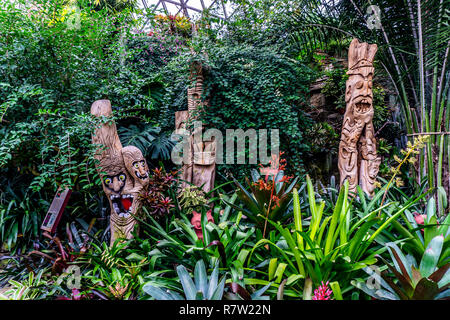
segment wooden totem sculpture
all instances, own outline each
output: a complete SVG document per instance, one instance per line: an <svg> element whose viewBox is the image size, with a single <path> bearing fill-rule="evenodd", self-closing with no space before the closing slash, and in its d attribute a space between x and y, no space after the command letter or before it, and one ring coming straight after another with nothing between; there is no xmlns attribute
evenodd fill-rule
<svg viewBox="0 0 450 320"><path fill-rule="evenodd" d="M148 166L142 152L137 148L133 146L127 146L123 148L118 136L116 126L113 120L101 125L95 132L92 138L93 144L97 145L97 151L94 157L98 160L97 169L101 177L103 189L108 198L111 210L110 220L111 236L111 245L117 238L124 238L129 239L136 223L134 216L138 214L141 204L138 196L148 184L150 179ZM91 107L91 114L100 117L110 117L112 114L111 104L109 100L98 100L93 103Z"/></svg>
<svg viewBox="0 0 450 320"><path fill-rule="evenodd" d="M195 127L191 129L187 128L199 120L199 114L208 103L202 102L203 86L203 77L202 66L198 63L194 63L191 67L191 73L190 78L195 84L192 88L188 88L187 92L188 98L188 110L175 112L175 125L176 129L184 129L190 132L188 151L187 149L188 156L184 158L181 175L181 179L185 181L181 185L182 189L190 183L202 188L205 193L209 192L214 188L215 172L215 159L216 145L215 140L205 141L201 140L201 131L203 127Z"/></svg>
<svg viewBox="0 0 450 320"><path fill-rule="evenodd" d="M339 154L338 163L340 174L340 181L341 185L348 179L350 192L356 192L356 186L359 184L364 192L372 197L381 159L377 155L376 142L372 120L374 114L373 103L372 81L374 72L373 61L377 48L377 44L360 43L357 39L353 39L350 45L348 55L348 73L349 77L346 83L345 99L346 101L346 110L344 117L339 148Z"/></svg>

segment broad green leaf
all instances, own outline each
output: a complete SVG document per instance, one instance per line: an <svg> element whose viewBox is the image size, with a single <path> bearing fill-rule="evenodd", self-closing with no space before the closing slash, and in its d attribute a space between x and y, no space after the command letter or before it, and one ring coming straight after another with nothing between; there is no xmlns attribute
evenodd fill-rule
<svg viewBox="0 0 450 320"><path fill-rule="evenodd" d="M206 296L210 301L212 296L213 295L218 283L219 270L218 265L217 263L210 277L208 291Z"/></svg>
<svg viewBox="0 0 450 320"><path fill-rule="evenodd" d="M294 188L293 193L293 207L294 217L295 229L298 231L302 231L302 222L300 205L298 192L296 188ZM297 234L297 239L298 247L303 250L304 249L302 236L298 235Z"/></svg>
<svg viewBox="0 0 450 320"><path fill-rule="evenodd" d="M333 244L336 238L335 233L339 220L344 202L344 198L347 198L348 194L348 181L346 180L343 188L341 187L339 194L338 199L334 208L330 225L326 236L324 254L328 255L332 249ZM337 236L337 231L336 234Z"/></svg>
<svg viewBox="0 0 450 320"><path fill-rule="evenodd" d="M277 268L275 272L275 276L276 278L275 282L278 283L280 283L282 279L284 272L286 268L287 264L283 263L280 263Z"/></svg>
<svg viewBox="0 0 450 320"><path fill-rule="evenodd" d="M330 286L333 292L334 296L336 300L343 300L341 289L338 282L336 281L330 283Z"/></svg>
<svg viewBox="0 0 450 320"><path fill-rule="evenodd" d="M304 278L304 276L300 274L293 274L289 276L287 280L286 285L288 285L288 286L292 284L298 280Z"/></svg>
<svg viewBox="0 0 450 320"><path fill-rule="evenodd" d="M185 267L181 265L180 265L176 268L178 276L183 287L186 297L187 300L195 300L197 292L196 288L194 283L189 275L189 274Z"/></svg>
<svg viewBox="0 0 450 320"><path fill-rule="evenodd" d="M427 247L420 263L419 270L423 277L427 277L431 275L435 270L441 253L444 240L444 236L437 236L432 239Z"/></svg>
<svg viewBox="0 0 450 320"><path fill-rule="evenodd" d="M225 284L226 279L224 275L216 288L210 298L210 300L221 300L223 295Z"/></svg>
<svg viewBox="0 0 450 320"><path fill-rule="evenodd" d="M434 197L430 197L427 204L427 217L425 222L428 223L430 223L430 220L431 218L436 216L436 203Z"/></svg>
<svg viewBox="0 0 450 320"><path fill-rule="evenodd" d="M154 285L145 284L143 287L143 291L145 292L157 300L173 300L173 297L169 294L163 290L159 288L152 286Z"/></svg>
<svg viewBox="0 0 450 320"><path fill-rule="evenodd" d="M137 261L139 262L145 259L146 257L143 256L134 252L132 253L125 258L128 260L133 261Z"/></svg>
<svg viewBox="0 0 450 320"><path fill-rule="evenodd" d="M277 266L277 258L274 258L270 260L268 270L268 278L270 282L274 277Z"/></svg>
<svg viewBox="0 0 450 320"><path fill-rule="evenodd" d="M200 291L204 297L207 297L207 284L208 286L207 279L206 268L204 263L203 260L199 260L196 264L194 271L194 275L195 285L197 289L197 291Z"/></svg>

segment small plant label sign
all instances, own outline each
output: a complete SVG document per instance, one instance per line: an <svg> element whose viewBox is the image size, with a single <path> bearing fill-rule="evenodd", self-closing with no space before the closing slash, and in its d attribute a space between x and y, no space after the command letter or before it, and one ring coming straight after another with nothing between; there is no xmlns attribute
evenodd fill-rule
<svg viewBox="0 0 450 320"><path fill-rule="evenodd" d="M71 194L73 191L67 188L63 190L59 189L54 197L46 216L41 227L41 229L48 232L53 233L55 232L64 210L67 204Z"/></svg>

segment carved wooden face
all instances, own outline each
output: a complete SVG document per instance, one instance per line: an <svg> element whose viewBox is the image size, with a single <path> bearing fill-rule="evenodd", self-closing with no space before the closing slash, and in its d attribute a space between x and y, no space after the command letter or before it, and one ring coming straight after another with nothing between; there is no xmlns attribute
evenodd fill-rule
<svg viewBox="0 0 450 320"><path fill-rule="evenodd" d="M126 181L126 175L122 172L118 173L120 174L112 175L108 175L104 177L104 183L105 187L113 192L118 193L120 193L123 189L125 185Z"/></svg>
<svg viewBox="0 0 450 320"><path fill-rule="evenodd" d="M370 160L369 163L368 174L371 179L376 179L377 176L379 171L379 167L381 163L381 158L377 158L373 160Z"/></svg>
<svg viewBox="0 0 450 320"><path fill-rule="evenodd" d="M349 78L346 83L346 93L345 95L346 101L350 106L353 112L353 115L357 118L362 119L366 122L373 117L373 111L372 102L373 100L372 83L374 67L365 66L349 72Z"/></svg>
<svg viewBox="0 0 450 320"><path fill-rule="evenodd" d="M103 189L107 197L110 204L111 210L110 223L111 221L111 244L118 238L125 238L130 239L132 236L132 231L137 222L134 217L138 214L141 204L138 196L142 191L149 180L148 166L140 150L133 146L122 147L114 121L103 123L97 128L92 138L93 143L100 146L95 154L95 158L100 162L97 168L101 176ZM91 114L98 117L104 116L109 117L112 115L112 110L110 100L98 100L93 103L91 107Z"/></svg>
<svg viewBox="0 0 450 320"><path fill-rule="evenodd" d="M349 190L355 193L358 182L367 194L372 195L380 161L376 153L376 143L372 120L374 114L373 103L373 99L372 82L374 71L373 63L377 48L376 44L360 43L358 39L353 39L350 45L348 54L349 78L346 83L345 101L347 105L342 129L338 163L340 174L341 186L345 180L349 180Z"/></svg>
<svg viewBox="0 0 450 320"><path fill-rule="evenodd" d="M133 146L127 146L122 149L122 153L126 168L134 180L134 185L136 189L138 183L139 185L146 186L149 182L149 169L146 161L141 151L137 148Z"/></svg>
<svg viewBox="0 0 450 320"><path fill-rule="evenodd" d="M137 198L133 191L133 183L132 178L127 171L125 167L122 159L120 159L121 155L119 153L113 164L107 164L102 167L102 171L106 172L106 174L102 175L102 182L104 191L109 200L111 208L111 214L116 215L121 218L128 218L132 213L134 214L133 202L135 198Z"/></svg>

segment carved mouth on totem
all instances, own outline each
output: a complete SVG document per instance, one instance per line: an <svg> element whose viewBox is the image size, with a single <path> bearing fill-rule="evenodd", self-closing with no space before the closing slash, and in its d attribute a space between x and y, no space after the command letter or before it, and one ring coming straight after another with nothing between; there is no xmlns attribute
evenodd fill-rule
<svg viewBox="0 0 450 320"><path fill-rule="evenodd" d="M133 202L134 199L132 195L128 194L124 194L122 195L111 195L110 197L112 204L114 210L119 217L129 218L127 217L129 217L132 210L132 206Z"/></svg>
<svg viewBox="0 0 450 320"><path fill-rule="evenodd" d="M355 104L355 108L358 113L366 113L370 110L371 106L371 104L369 100L367 99L362 99L362 100L356 103Z"/></svg>
<svg viewBox="0 0 450 320"><path fill-rule="evenodd" d="M148 177L148 173L146 173L143 175L142 175L137 171L135 171L136 176L141 179L146 179Z"/></svg>

